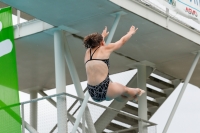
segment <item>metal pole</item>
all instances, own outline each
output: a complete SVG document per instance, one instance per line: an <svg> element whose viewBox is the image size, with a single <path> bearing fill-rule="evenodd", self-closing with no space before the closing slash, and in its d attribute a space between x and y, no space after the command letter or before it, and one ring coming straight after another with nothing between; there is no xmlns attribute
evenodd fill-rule
<svg viewBox="0 0 200 133"><path fill-rule="evenodd" d="M82 87L80 83L80 78L79 80L78 74L77 72L72 58L71 55L70 49L67 43L67 41L65 38L65 56L69 71L73 82L75 86L75 87L78 97L83 98L84 98L84 95ZM92 133L96 133L96 130L93 122L92 117L89 111L89 109L90 108L86 107L85 112L86 116L85 116L89 131ZM88 97L87 99L89 99L89 94ZM80 100L80 104L82 103Z"/></svg>
<svg viewBox="0 0 200 133"><path fill-rule="evenodd" d="M37 102L32 102L34 103L30 103L30 124L33 128L37 130ZM37 97L37 92L36 91L32 91L30 94L30 99L36 99Z"/></svg>
<svg viewBox="0 0 200 133"><path fill-rule="evenodd" d="M77 129L79 123L84 112L87 105L87 103L89 98L89 94L90 93L86 92L86 95L83 102L79 111L79 114L78 115L75 123L71 133L75 133Z"/></svg>
<svg viewBox="0 0 200 133"><path fill-rule="evenodd" d="M196 56L194 61L190 69L185 81L183 86L175 103L171 113L169 117L167 122L163 131L163 133L166 133L174 116L175 113L181 100L187 86L191 77L196 66L198 62L200 55L200 51L199 51Z"/></svg>
<svg viewBox="0 0 200 133"><path fill-rule="evenodd" d="M83 112L82 119L82 133L86 133L85 126L85 112Z"/></svg>
<svg viewBox="0 0 200 133"><path fill-rule="evenodd" d="M20 24L20 12L21 11L17 10L17 24Z"/></svg>
<svg viewBox="0 0 200 133"><path fill-rule="evenodd" d="M145 120L149 119L147 117L147 101L146 96L147 98L147 93L144 93L140 98L139 96L138 103L139 107L138 110L138 114L139 118L141 118ZM141 64L142 65L138 65L137 70L138 68L137 77L138 75L137 80L138 78L137 82L138 88L142 89L146 91L146 66ZM139 133L147 133L147 126L146 126L147 124L145 122L141 121L139 121Z"/></svg>
<svg viewBox="0 0 200 133"><path fill-rule="evenodd" d="M56 30L54 33L54 42L55 60L55 66L56 84L56 91L57 95L59 93L66 92L66 86L65 69L64 51L63 33L64 32L60 30ZM64 96L58 96L57 99L57 110L58 128L58 133L66 133L68 132L67 125L67 121L66 104L66 97Z"/></svg>
<svg viewBox="0 0 200 133"><path fill-rule="evenodd" d="M73 82L75 86L75 87L78 97L83 98L84 98L84 95L81 84L80 85L80 80L78 76L78 74L75 67L73 60L71 56L71 53L68 45L66 39L65 40L65 53L64 53L68 68Z"/></svg>
<svg viewBox="0 0 200 133"><path fill-rule="evenodd" d="M106 41L106 45L107 44L111 43L111 41L113 37L118 24L120 19L121 15L120 13L117 13L116 16L114 23L109 33L109 35Z"/></svg>
<svg viewBox="0 0 200 133"><path fill-rule="evenodd" d="M21 104L21 108L22 118L22 133L25 133L25 129L24 118L24 104Z"/></svg>

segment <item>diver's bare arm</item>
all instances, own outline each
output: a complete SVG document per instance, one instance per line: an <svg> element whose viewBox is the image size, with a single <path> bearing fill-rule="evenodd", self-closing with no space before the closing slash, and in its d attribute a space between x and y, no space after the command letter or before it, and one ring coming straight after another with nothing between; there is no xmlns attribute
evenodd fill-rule
<svg viewBox="0 0 200 133"><path fill-rule="evenodd" d="M129 32L125 35L118 41L114 43L110 43L110 44L106 46L106 49L110 51L111 52L116 50L123 46L131 37L134 33L135 34L138 29L138 28L133 27L135 26L131 26Z"/></svg>

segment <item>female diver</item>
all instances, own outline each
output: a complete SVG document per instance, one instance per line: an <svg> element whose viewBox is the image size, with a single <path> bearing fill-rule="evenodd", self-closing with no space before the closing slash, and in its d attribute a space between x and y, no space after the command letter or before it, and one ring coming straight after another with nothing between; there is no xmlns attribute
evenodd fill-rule
<svg viewBox="0 0 200 133"><path fill-rule="evenodd" d="M93 100L97 102L101 102L105 100L109 101L110 100L114 99L120 102L123 101L128 98L129 100L133 100L133 98L136 102L139 95L140 97L145 91L138 88L130 88L120 84L119 83L111 82L109 78L109 57L112 52L118 49L124 45L126 41L130 39L132 35L136 33L137 29L133 26L131 26L129 32L125 35L118 41L117 42L106 45L104 39L109 33L106 26L102 33L103 34L94 33L89 35L84 38L84 44L87 49L86 51L84 60L86 69L87 79L88 83L87 85L88 91Z"/></svg>

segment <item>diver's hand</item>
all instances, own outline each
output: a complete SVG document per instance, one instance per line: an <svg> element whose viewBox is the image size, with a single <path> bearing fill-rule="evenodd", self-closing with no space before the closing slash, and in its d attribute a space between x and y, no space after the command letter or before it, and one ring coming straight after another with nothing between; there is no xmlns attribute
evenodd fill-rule
<svg viewBox="0 0 200 133"><path fill-rule="evenodd" d="M128 33L135 34L138 29L139 28L135 28L134 26L131 26L129 31L130 32Z"/></svg>
<svg viewBox="0 0 200 133"><path fill-rule="evenodd" d="M108 32L107 31L107 26L105 26L105 28L102 33L101 36L102 34L103 38L108 37L106 36L110 33Z"/></svg>

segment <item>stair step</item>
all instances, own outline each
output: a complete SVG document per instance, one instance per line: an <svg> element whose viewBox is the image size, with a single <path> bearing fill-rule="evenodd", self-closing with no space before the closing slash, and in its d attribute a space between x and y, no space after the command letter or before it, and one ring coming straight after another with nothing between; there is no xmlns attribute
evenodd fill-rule
<svg viewBox="0 0 200 133"><path fill-rule="evenodd" d="M164 90L164 92L168 97L174 90L174 88L168 88Z"/></svg>
<svg viewBox="0 0 200 133"><path fill-rule="evenodd" d="M138 108L130 105L126 104L124 108L121 110L124 111L133 115L138 116ZM151 113L149 112L146 113L150 116L151 116Z"/></svg>
<svg viewBox="0 0 200 133"><path fill-rule="evenodd" d="M158 75L154 73L153 73L149 76L151 76L160 80L167 83L172 84L173 84L172 81Z"/></svg>
<svg viewBox="0 0 200 133"><path fill-rule="evenodd" d="M127 105L127 103L123 109L122 107L122 111L124 111L131 114L138 116L138 108L134 107L135 106Z"/></svg>
<svg viewBox="0 0 200 133"><path fill-rule="evenodd" d="M129 129L128 128L121 126L117 124L111 122L111 123L105 128L109 130L116 131L125 129ZM133 130L124 132L125 133L137 133L137 131L136 130Z"/></svg>
<svg viewBox="0 0 200 133"><path fill-rule="evenodd" d="M112 132L115 132L120 131L120 133L138 133L138 128L127 131L122 131L119 130L130 129L125 127L124 127L117 124L111 122L107 127L106 129L114 131ZM138 124L137 124L135 125L134 126L134 127L138 127ZM120 129L121 128L123 129ZM112 130L112 129L113 129L114 130Z"/></svg>
<svg viewBox="0 0 200 133"><path fill-rule="evenodd" d="M164 97L158 97L160 98L156 98L155 101L161 105L162 105L162 103L168 98Z"/></svg>
<svg viewBox="0 0 200 133"><path fill-rule="evenodd" d="M150 114L154 114L157 110L159 107L158 106L154 106L149 108L148 107L148 111L152 113Z"/></svg>
<svg viewBox="0 0 200 133"><path fill-rule="evenodd" d="M108 126L105 128L113 131L121 130L126 129L128 128L125 127L120 125L110 122Z"/></svg>
<svg viewBox="0 0 200 133"><path fill-rule="evenodd" d="M164 93L160 92L159 92L155 90L148 87L147 88L147 96L149 96L153 98L166 97L168 96Z"/></svg>
<svg viewBox="0 0 200 133"><path fill-rule="evenodd" d="M174 80L175 78L171 76L159 71L157 70L158 69L154 70L153 74L154 73L169 80Z"/></svg>
<svg viewBox="0 0 200 133"><path fill-rule="evenodd" d="M151 76L147 79L147 83L151 85L161 89L174 88L174 85L167 83L154 77Z"/></svg>
<svg viewBox="0 0 200 133"><path fill-rule="evenodd" d="M160 106L159 103L158 103L154 101L147 100L147 105L148 107L157 106L159 107Z"/></svg>
<svg viewBox="0 0 200 133"><path fill-rule="evenodd" d="M138 124L138 120L132 118L119 114L113 119L119 121L132 126L133 125Z"/></svg>
<svg viewBox="0 0 200 133"><path fill-rule="evenodd" d="M154 101L148 100L147 98L147 107L157 106L161 106L160 105L156 100ZM129 102L136 104L139 104L131 100Z"/></svg>

